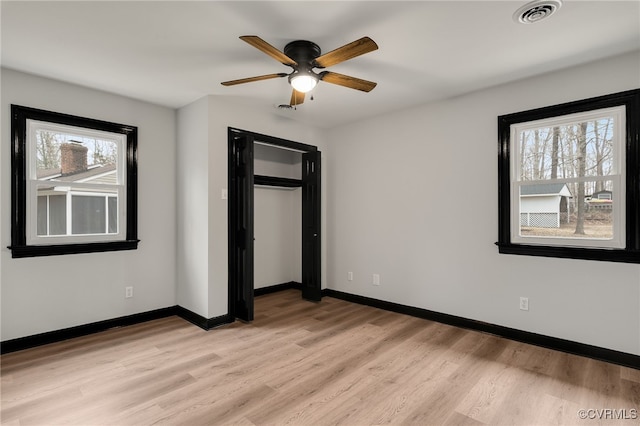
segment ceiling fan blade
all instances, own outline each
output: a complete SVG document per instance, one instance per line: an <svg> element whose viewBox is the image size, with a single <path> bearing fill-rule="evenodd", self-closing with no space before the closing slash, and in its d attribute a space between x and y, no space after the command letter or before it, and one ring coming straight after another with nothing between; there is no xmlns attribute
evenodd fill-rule
<svg viewBox="0 0 640 426"><path fill-rule="evenodd" d="M362 38L322 55L315 59L315 66L321 68L325 68L353 58L378 49L378 45L369 37L362 37Z"/></svg>
<svg viewBox="0 0 640 426"><path fill-rule="evenodd" d="M253 77L234 80L222 82L221 84L225 86L229 86L246 83L276 78L285 77L289 74L283 73L274 73L276 74L271 74Z"/></svg>
<svg viewBox="0 0 640 426"><path fill-rule="evenodd" d="M290 66L297 66L297 62L273 46L259 37L251 35L245 36L240 36L240 39L260 50L264 53L268 55L285 65Z"/></svg>
<svg viewBox="0 0 640 426"><path fill-rule="evenodd" d="M299 105L303 103L305 98L305 93L297 91L298 90L293 89L291 97L290 104L292 106Z"/></svg>
<svg viewBox="0 0 640 426"><path fill-rule="evenodd" d="M319 74L321 80L330 83L354 89L366 92L370 92L374 88L376 87L377 83L329 71L324 71Z"/></svg>

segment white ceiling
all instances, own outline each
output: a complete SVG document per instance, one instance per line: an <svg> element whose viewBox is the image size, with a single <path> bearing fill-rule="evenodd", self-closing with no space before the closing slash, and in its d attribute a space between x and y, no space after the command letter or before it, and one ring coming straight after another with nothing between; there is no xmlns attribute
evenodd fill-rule
<svg viewBox="0 0 640 426"><path fill-rule="evenodd" d="M3 0L1 7L1 66L99 89L175 108L188 104L206 95L225 97L230 102L245 103L321 127L329 127L369 117L634 50L640 49L640 1L594 1L566 0L557 13L545 21L530 25L516 24L512 18L513 13L528 1L318 1L257 1L182 1L40 2ZM378 42L378 50L329 68L333 71L377 82L378 86L369 94L322 82L314 91L315 101L308 100L295 111L280 111L274 106L288 102L291 93L286 77L224 88L221 81L291 70L241 40L240 35L257 35L281 50L290 40L305 39L319 44L324 53L366 35Z"/></svg>

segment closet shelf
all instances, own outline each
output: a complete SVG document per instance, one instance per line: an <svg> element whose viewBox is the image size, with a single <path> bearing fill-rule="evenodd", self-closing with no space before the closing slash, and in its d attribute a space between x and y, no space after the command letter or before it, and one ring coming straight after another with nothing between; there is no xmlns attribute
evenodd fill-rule
<svg viewBox="0 0 640 426"><path fill-rule="evenodd" d="M296 179L279 177L259 175L254 175L254 184L257 185L273 186L278 187L293 188L302 186L302 179Z"/></svg>

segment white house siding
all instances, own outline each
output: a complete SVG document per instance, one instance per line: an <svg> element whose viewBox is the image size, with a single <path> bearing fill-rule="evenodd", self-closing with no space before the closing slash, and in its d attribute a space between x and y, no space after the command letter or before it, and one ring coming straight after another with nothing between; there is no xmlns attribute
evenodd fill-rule
<svg viewBox="0 0 640 426"><path fill-rule="evenodd" d="M560 226L560 201L561 197L556 195L548 196L520 197L520 226L526 226L551 228Z"/></svg>

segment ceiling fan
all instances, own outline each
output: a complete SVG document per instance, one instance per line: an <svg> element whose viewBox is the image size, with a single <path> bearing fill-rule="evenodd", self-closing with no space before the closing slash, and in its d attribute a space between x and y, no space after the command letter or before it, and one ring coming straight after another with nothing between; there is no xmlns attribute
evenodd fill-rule
<svg viewBox="0 0 640 426"><path fill-rule="evenodd" d="M290 103L291 107L304 103L305 94L313 89L319 81L323 81L334 84L366 92L370 91L376 87L377 83L329 71L314 72L313 68L325 68L345 61L378 49L377 45L370 37L364 37L322 55L320 47L311 41L301 40L292 41L286 45L283 52L274 47L259 37L252 35L240 36L240 39L260 50L274 59L293 69L292 73L276 73L222 82L223 86L228 86L276 78L287 77L293 89Z"/></svg>

